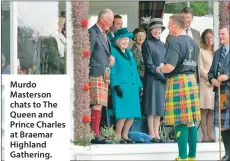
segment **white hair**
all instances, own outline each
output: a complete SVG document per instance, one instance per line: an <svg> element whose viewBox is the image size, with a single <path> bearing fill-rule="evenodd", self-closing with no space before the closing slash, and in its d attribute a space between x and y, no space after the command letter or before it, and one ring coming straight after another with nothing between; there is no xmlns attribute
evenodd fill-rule
<svg viewBox="0 0 230 161"><path fill-rule="evenodd" d="M119 41L123 39L128 39L129 41L129 38L127 37L124 37L120 38L115 41L115 45L119 46L118 45Z"/></svg>
<svg viewBox="0 0 230 161"><path fill-rule="evenodd" d="M113 15L114 15L113 11L107 8L103 9L102 9L98 16L99 17L107 17L107 16L112 14Z"/></svg>

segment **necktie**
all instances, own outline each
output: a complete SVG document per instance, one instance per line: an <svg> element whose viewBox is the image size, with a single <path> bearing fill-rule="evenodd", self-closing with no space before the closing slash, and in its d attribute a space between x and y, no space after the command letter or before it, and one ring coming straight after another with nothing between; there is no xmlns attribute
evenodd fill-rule
<svg viewBox="0 0 230 161"><path fill-rule="evenodd" d="M221 57L224 59L225 58L227 49L224 47L223 48L221 52Z"/></svg>
<svg viewBox="0 0 230 161"><path fill-rule="evenodd" d="M219 63L218 66L219 64L219 72L222 72L224 69L223 68L225 64L225 58L227 49L224 47L223 47L221 51Z"/></svg>
<svg viewBox="0 0 230 161"><path fill-rule="evenodd" d="M188 34L189 29L185 29L187 36Z"/></svg>
<svg viewBox="0 0 230 161"><path fill-rule="evenodd" d="M105 41L107 41L107 36L105 32L101 33L103 34Z"/></svg>

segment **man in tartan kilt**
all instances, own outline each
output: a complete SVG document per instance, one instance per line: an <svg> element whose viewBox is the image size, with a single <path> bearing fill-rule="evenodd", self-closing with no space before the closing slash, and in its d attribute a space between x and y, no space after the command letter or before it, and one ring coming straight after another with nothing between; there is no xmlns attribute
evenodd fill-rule
<svg viewBox="0 0 230 161"><path fill-rule="evenodd" d="M108 95L108 90L109 78L110 72L109 67L113 65L115 60L113 56L111 56L111 45L107 36L106 33L110 28L113 24L114 16L113 12L109 9L103 9L99 14L97 22L94 26L89 29L90 49L91 54L90 61L89 85L90 89L90 104L92 108L91 119L91 128L95 135L95 139L91 143L97 143L101 144L110 142L104 138L100 135L100 130L101 112L102 106L107 107Z"/></svg>
<svg viewBox="0 0 230 161"><path fill-rule="evenodd" d="M165 61L163 66L157 67L157 71L164 74L167 79L166 89L165 96L165 108L164 123L167 125L175 125L175 132L179 151L179 155L176 160L196 160L197 134L197 130L195 124L198 121L200 121L199 94L198 87L195 75L199 50L194 40L188 36L185 32L185 21L184 17L180 14L176 15L172 15L170 18L168 27L173 38L169 40L168 45L166 51ZM189 152L187 152L187 143L189 146Z"/></svg>
<svg viewBox="0 0 230 161"><path fill-rule="evenodd" d="M218 108L220 108L221 108L221 134L225 149L225 156L221 159L224 161L230 160L230 107L230 75L230 62L229 41L229 26L224 26L220 28L219 33L219 41L221 45L221 46L214 54L214 58L212 64L212 65L208 74L208 78L210 82L214 87L215 95L214 119L214 124L217 128L218 127L219 117L219 112ZM218 107L219 105L218 98L220 97L220 103L220 107ZM218 88L220 88L220 95L219 97L218 91Z"/></svg>

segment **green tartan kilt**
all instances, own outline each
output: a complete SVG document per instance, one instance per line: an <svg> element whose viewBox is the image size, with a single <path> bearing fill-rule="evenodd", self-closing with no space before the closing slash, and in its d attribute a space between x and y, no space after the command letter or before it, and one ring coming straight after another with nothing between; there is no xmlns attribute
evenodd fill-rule
<svg viewBox="0 0 230 161"><path fill-rule="evenodd" d="M175 76L168 79L167 81L165 99L165 108L164 123L167 125L173 125L193 123L200 121L201 117L200 115L199 100L199 92L195 76L194 74L180 74Z"/></svg>

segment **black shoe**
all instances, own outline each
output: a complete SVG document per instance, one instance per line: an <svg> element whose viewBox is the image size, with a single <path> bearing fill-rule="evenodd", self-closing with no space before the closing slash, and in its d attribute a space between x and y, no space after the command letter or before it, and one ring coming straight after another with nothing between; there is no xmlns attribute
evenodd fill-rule
<svg viewBox="0 0 230 161"><path fill-rule="evenodd" d="M155 138L152 138L151 142L154 143L160 143L159 139Z"/></svg>
<svg viewBox="0 0 230 161"><path fill-rule="evenodd" d="M134 144L135 142L130 139L125 139L123 140L129 144Z"/></svg>
<svg viewBox="0 0 230 161"><path fill-rule="evenodd" d="M105 138L103 136L99 135L96 135L98 136L94 136L96 137L92 140L91 141L92 144L104 144Z"/></svg>
<svg viewBox="0 0 230 161"><path fill-rule="evenodd" d="M127 144L127 142L125 140L121 139L120 142L120 144Z"/></svg>
<svg viewBox="0 0 230 161"><path fill-rule="evenodd" d="M111 140L105 139L104 144L113 144L113 141Z"/></svg>
<svg viewBox="0 0 230 161"><path fill-rule="evenodd" d="M163 140L159 139L157 139L159 143L163 143Z"/></svg>
<svg viewBox="0 0 230 161"><path fill-rule="evenodd" d="M91 140L91 143L94 144L110 144L114 143L110 140L107 140L107 139L100 135L95 136L95 139Z"/></svg>

